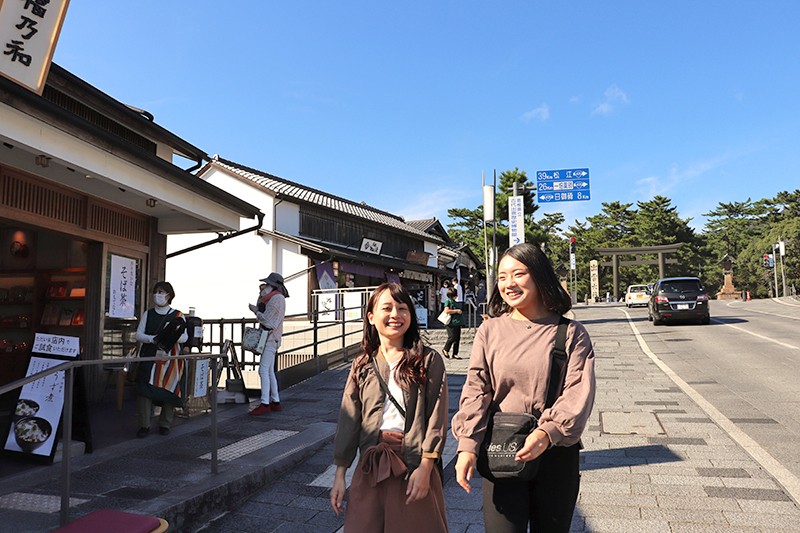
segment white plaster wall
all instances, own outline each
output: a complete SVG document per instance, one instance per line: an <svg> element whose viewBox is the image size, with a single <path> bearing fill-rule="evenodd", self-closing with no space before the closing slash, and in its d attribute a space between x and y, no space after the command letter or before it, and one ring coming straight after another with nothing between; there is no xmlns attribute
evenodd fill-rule
<svg viewBox="0 0 800 533"><path fill-rule="evenodd" d="M275 206L276 217L275 230L296 236L300 236L300 210L299 205L284 201L278 202Z"/></svg>
<svg viewBox="0 0 800 533"><path fill-rule="evenodd" d="M252 317L247 305L257 300L259 280L276 271L287 277L308 268L309 259L300 253L300 246L268 235L258 235L255 231L168 259L166 263L166 274L176 291L175 306L185 312L194 306L197 315L203 318L235 318ZM299 234L299 206L286 202L279 202L277 211L274 206L275 198L266 191L231 176L227 172L215 169L201 176L217 186L256 206L266 214L262 228L272 230L275 224L273 212L279 215L277 225L282 231L294 235ZM288 282L287 315L307 312L308 292L308 273ZM167 241L167 254L216 238L215 232L184 235L169 235ZM240 230L254 225L254 219L240 219Z"/></svg>
<svg viewBox="0 0 800 533"><path fill-rule="evenodd" d="M425 241L424 244L424 251L429 253L427 265L431 267L438 268L438 260L437 256L438 252L438 246L436 243Z"/></svg>

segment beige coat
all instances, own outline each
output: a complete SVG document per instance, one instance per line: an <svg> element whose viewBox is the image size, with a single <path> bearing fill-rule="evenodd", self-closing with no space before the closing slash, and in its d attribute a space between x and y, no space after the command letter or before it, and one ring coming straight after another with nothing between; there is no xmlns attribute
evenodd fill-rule
<svg viewBox="0 0 800 533"><path fill-rule="evenodd" d="M446 374L443 359L434 349L424 347L424 364L427 369L427 382L423 388L414 383L407 387L403 386L406 416L414 416L410 428L405 434L402 458L410 472L418 467L422 458L437 459L441 457L445 442L448 423L448 404ZM363 454L367 448L378 444L384 404L387 400L370 362L364 365L356 377L353 370L358 357L354 362L345 385L334 444L334 465L347 467L351 465L358 449ZM389 365L379 350L376 359L383 380L388 381Z"/></svg>

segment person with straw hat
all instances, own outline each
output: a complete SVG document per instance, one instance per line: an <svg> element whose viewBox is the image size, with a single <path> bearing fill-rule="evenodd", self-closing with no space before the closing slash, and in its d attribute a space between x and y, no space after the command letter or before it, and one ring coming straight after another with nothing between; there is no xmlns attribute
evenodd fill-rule
<svg viewBox="0 0 800 533"><path fill-rule="evenodd" d="M262 282L257 303L249 305L250 310L254 312L261 327L269 332L269 336L259 361L259 374L261 382L261 391L260 404L250 411L249 415L260 415L281 410L277 379L275 372L275 359L281 340L286 307L285 300L289 295L284 283L283 277L277 271L258 281Z"/></svg>

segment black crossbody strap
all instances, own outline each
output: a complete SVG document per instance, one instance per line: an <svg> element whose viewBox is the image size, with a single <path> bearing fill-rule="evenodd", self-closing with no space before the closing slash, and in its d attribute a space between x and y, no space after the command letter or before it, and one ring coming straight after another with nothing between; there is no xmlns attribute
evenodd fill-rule
<svg viewBox="0 0 800 533"><path fill-rule="evenodd" d="M393 403L400 413L405 419L406 415L406 412L397 400L391 393L385 381L381 375L374 357L370 357L374 372L378 379L381 387L384 392L389 400Z"/></svg>
<svg viewBox="0 0 800 533"><path fill-rule="evenodd" d="M547 399L545 404L545 408L551 408L560 394L566 375L566 365L567 359L566 342L567 330L570 320L562 316L560 318L554 346L551 353L551 369L550 378L547 391Z"/></svg>

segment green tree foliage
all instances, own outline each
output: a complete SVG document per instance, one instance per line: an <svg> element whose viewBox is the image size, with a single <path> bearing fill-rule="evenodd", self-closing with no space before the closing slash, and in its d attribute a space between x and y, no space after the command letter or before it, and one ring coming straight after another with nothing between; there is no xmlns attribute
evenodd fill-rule
<svg viewBox="0 0 800 533"><path fill-rule="evenodd" d="M670 199L660 195L638 203L604 202L600 213L574 222L563 235L561 226L566 222L562 213L545 214L538 222L533 216L539 207L533 202L535 192L524 171L515 168L500 173L497 196L497 247L501 252L508 246L508 197L515 182L524 187L526 241L543 245L554 265L569 268L569 237L576 237L577 296L581 299L589 292L589 260L596 259L602 263L611 261L611 255L601 256L597 250L605 248L628 248L683 243L678 253L667 255L665 259L676 259L676 264L665 264L665 275L695 275L703 279L711 295L722 286L723 274L720 262L726 254L734 259L734 285L739 289L750 290L752 297L769 297L774 289L774 272L762 266L763 253L772 252L773 244L784 241L783 269L788 290L800 289L800 189L790 192L784 191L769 199L722 202L703 215L709 219L699 235L689 225L691 218L682 218ZM454 221L449 231L454 241L467 243L478 257L483 257L482 206L472 210L461 208L447 210ZM659 274L657 264L621 266L618 273L620 292L631 284L655 282ZM610 266L600 266L600 296L612 291L612 270ZM775 252L778 263L778 287L782 295L781 259ZM640 254L639 259L657 261L657 254ZM491 243L493 229L489 228L488 238ZM621 260L635 259L624 255Z"/></svg>

